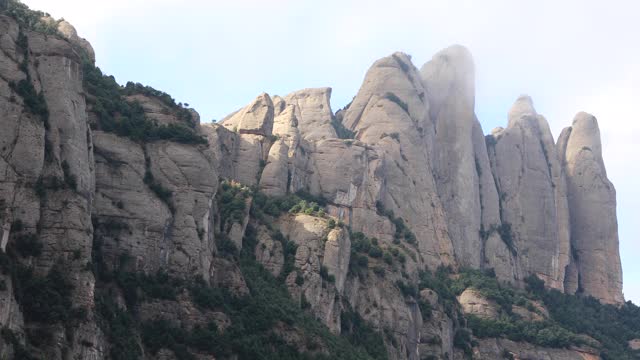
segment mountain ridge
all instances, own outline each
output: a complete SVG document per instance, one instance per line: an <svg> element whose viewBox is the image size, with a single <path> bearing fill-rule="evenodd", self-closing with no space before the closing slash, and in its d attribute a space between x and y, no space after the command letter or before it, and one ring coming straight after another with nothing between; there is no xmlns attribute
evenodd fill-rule
<svg viewBox="0 0 640 360"><path fill-rule="evenodd" d="M95 67L93 51L68 23L47 20L14 1L8 1L7 15L0 15L0 98L2 161L1 196L3 291L0 304L3 333L0 352L8 356L96 359L109 358L265 358L303 358L381 358L402 359L526 357L559 359L622 358L634 353L624 342L640 337L639 329L620 320L624 314L638 316L637 307L623 301L615 210L615 190L606 177L597 123L594 116L580 112L555 143L545 118L535 112L531 98L519 97L509 113L507 127L485 136L474 111L473 61L467 49L457 45L443 50L418 71L407 54L395 53L373 63L352 103L334 114L330 104L331 88L303 89L282 97L260 94L252 103L214 124L200 124L198 113L177 103L167 94L132 82L122 87ZM567 304L611 317L626 332L614 341L608 329L588 332L592 339L579 336L581 329L556 310ZM521 319L534 321L534 329L526 328Z"/></svg>

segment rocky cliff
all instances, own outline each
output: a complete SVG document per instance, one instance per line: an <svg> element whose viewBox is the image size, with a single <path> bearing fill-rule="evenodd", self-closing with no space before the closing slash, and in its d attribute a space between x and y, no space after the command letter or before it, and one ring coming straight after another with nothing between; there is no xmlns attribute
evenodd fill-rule
<svg viewBox="0 0 640 360"><path fill-rule="evenodd" d="M373 63L352 103L335 113L331 108L331 88L305 89L283 96L264 94L218 123L200 124L198 113L177 103L167 94L133 82L122 87L95 67L93 49L66 21L56 21L13 0L0 4L0 221L1 228L0 355L20 359L182 359L229 358L460 359L464 358L595 359L620 350L601 337L589 338L555 311L575 301L589 309L603 309L599 302L616 305L605 310L637 317L633 304L624 304L613 185L607 180L596 118L581 112L555 143L545 117L537 113L529 96L519 96L505 120L507 125L485 136L475 113L474 65L470 52L458 45L439 52L419 70L405 53L395 53ZM532 321L534 330L524 327L522 321ZM640 331L627 324L628 333Z"/></svg>

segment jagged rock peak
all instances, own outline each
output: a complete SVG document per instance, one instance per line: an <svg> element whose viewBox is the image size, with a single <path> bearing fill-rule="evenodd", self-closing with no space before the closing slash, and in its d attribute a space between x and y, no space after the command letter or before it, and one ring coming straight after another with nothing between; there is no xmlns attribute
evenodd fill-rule
<svg viewBox="0 0 640 360"><path fill-rule="evenodd" d="M242 134L252 134L266 136L271 135L273 126L274 112L274 106L270 96L266 93L262 93L250 104L237 112L230 115L221 121L222 125L227 128Z"/></svg>
<svg viewBox="0 0 640 360"><path fill-rule="evenodd" d="M50 16L45 16L40 19L44 24L54 27L62 37L66 39L71 44L75 47L82 49L92 63L95 63L95 53L93 48L91 44L85 38L81 38L78 34L76 29L72 24L65 20L57 20Z"/></svg>
<svg viewBox="0 0 640 360"><path fill-rule="evenodd" d="M584 112L578 112L574 118L571 128L571 135L570 139L574 145L573 147L566 149L570 151L579 150L585 147L589 148L597 159L601 162L602 170L606 172L602 158L602 151L600 131L597 120L594 115Z"/></svg>
<svg viewBox="0 0 640 360"><path fill-rule="evenodd" d="M571 223L573 260L579 274L577 291L588 294L606 303L622 303L624 299L622 293L622 271L618 247L619 243L616 214L616 194L614 186L607 177L602 155L600 133L596 117L581 111L575 117L572 126L564 130L558 140L558 149L566 173Z"/></svg>
<svg viewBox="0 0 640 360"><path fill-rule="evenodd" d="M317 140L336 137L336 133L331 124L333 113L331 109L330 101L332 90L329 86L320 88L308 88L296 91L288 95L284 98L284 102L288 105L294 105L294 114L303 137L308 140Z"/></svg>
<svg viewBox="0 0 640 360"><path fill-rule="evenodd" d="M395 127L402 127L398 122L398 117L403 117L407 113L414 121L421 122L425 119L424 112L427 106L426 96L419 72L413 64L409 55L401 52L396 52L388 56L377 60L366 73L365 78L356 97L345 113L343 122L346 127L355 130L386 122L393 122ZM370 116L372 109L377 106L382 107L383 116ZM378 133L374 131L373 137L380 137Z"/></svg>
<svg viewBox="0 0 640 360"><path fill-rule="evenodd" d="M521 95L514 103L510 109L508 113L508 126L510 127L517 121L521 119L527 119L534 118L538 115L534 107L532 98L528 95Z"/></svg>

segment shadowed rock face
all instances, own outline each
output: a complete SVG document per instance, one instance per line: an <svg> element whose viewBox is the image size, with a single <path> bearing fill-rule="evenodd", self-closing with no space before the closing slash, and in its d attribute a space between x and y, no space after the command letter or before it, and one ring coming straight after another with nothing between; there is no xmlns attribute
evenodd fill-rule
<svg viewBox="0 0 640 360"><path fill-rule="evenodd" d="M618 247L618 237L616 211L616 193L613 184L608 180L603 160L599 128L596 118L589 114L582 112L576 115L571 127L565 128L558 140L558 146L567 180L571 224L573 259L579 275L577 291L591 295L607 303L619 303L623 301L622 292L622 273Z"/></svg>
<svg viewBox="0 0 640 360"><path fill-rule="evenodd" d="M21 260L41 275L62 264L69 272L73 304L87 310L87 320L68 333L61 327L51 330L58 342L46 348L51 358L108 359L108 341L98 326L94 292L107 290L86 267L99 257L107 269L153 274L163 271L180 280L198 279L241 296L251 292L235 259L216 243L226 239L242 250L252 235L256 259L270 274L281 278L290 294L335 334L340 334L345 311L353 311L382 333L391 359L419 359L422 355L447 356L454 353L453 340L458 321L431 290L412 291L421 270L443 266L493 269L500 280L520 286L527 275L538 275L548 287L571 293L580 292L617 305L623 301L615 206L615 190L606 176L596 118L581 112L555 143L546 120L535 111L530 97L520 97L508 113L508 124L486 137L475 114L474 64L469 51L458 45L439 52L418 71L407 54L395 53L373 63L351 105L335 116L330 105L331 88L303 89L282 97L262 93L253 102L216 124L199 124L198 120L188 124L161 98L142 93L128 94L126 101L139 103L146 117L160 125L187 126L208 139L206 144L160 140L138 141L94 126L97 112L84 87L79 48L92 60L93 50L66 21L58 23L60 38L22 30L14 20L0 15L0 248L5 251L32 232L43 244L41 255ZM323 214L281 214L266 225L250 209L254 199L248 194L235 222L225 222L217 201L226 184L238 182L275 198L302 191L327 200ZM231 321L223 313L206 311L193 304L186 291L174 300L150 301L140 305L140 316L147 320L162 316L190 328L213 321L222 329ZM553 350L499 340L485 340L477 350L490 359L507 350L519 356L569 360L581 355L572 350ZM16 288L10 275L0 274L7 288L0 292L0 323L23 337L30 327L39 326L25 317L15 297ZM27 79L45 99L49 114L47 122L30 110L23 96L17 96L14 84ZM470 289L460 295L461 308L488 317L498 314L494 305ZM353 139L339 139L335 126L339 123L354 134ZM124 306L126 296L115 290L114 301ZM422 312L426 303L432 308L430 318ZM22 33L28 40L28 49L22 49ZM373 249L362 250L364 238ZM530 316L526 309L515 309L523 316ZM12 354L2 346L0 355Z"/></svg>

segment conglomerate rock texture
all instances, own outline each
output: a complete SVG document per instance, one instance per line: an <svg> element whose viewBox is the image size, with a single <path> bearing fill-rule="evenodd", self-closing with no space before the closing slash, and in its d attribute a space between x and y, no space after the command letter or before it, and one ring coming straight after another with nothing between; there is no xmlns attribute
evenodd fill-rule
<svg viewBox="0 0 640 360"><path fill-rule="evenodd" d="M204 143L188 143L163 139L141 141L102 128L96 120L99 111L83 85L83 61L94 61L93 49L66 21L58 23L59 37L23 29L12 18L0 14L0 237L3 253L34 237L43 245L38 254L18 256L17 261L41 277L62 266L71 286L73 307L85 309L86 319L76 326L44 325L24 313L16 300L12 276L1 274L5 288L0 294L0 323L23 338L39 326L56 340L41 347L38 354L53 359L106 359L111 345L98 324L94 292L110 289L123 307L128 297L99 280L90 266L99 260L107 270L155 274L161 272L175 279L189 280L195 276L209 286L229 288L234 295L250 293L237 262L225 255L218 244L225 239L242 249L249 231L255 232L255 258L274 277L282 277L292 298L308 307L311 314L334 333L341 333L345 311L352 311L383 333L390 359L460 357L452 342L459 320L445 309L432 289L410 294L397 284L417 283L419 271L441 267L492 269L499 280L522 288L526 277L536 275L550 288L589 295L605 303L623 303L614 188L606 176L597 122L594 116L581 112L555 143L546 119L537 113L529 96L519 97L508 114L507 125L485 136L475 113L474 65L469 51L459 45L444 49L418 71L407 54L395 53L373 63L351 105L335 114L330 107L331 88L304 89L285 96L259 95L253 102L217 123L200 125L193 110L192 130L206 139ZM220 179L240 184L273 198L302 192L326 200L321 212L282 214L267 226L254 216L251 195L243 199L237 221L227 219L219 203ZM172 300L145 302L138 310L142 319L166 318L190 329L213 320L222 330L231 322L224 313L198 309L185 293ZM590 359L599 357L583 351L547 349L505 340L483 340L475 350L478 358L499 358L507 351L523 359ZM142 92L127 95L127 102L139 104L148 118L162 126L185 124L178 111L157 97ZM459 298L463 311L494 317L494 306L469 289ZM26 81L45 101L48 113L35 112L26 95L16 90L19 82ZM359 253L363 237L373 244L368 257ZM280 236L295 244L290 264L286 247ZM4 338L0 354L14 354ZM156 355L174 359L174 353L164 349ZM430 317L423 316L424 303L432 309Z"/></svg>

